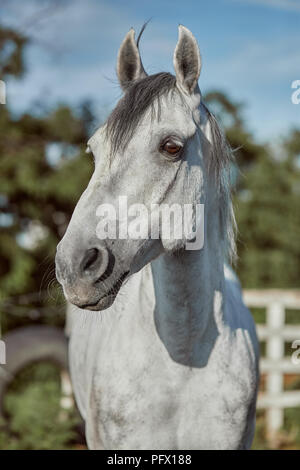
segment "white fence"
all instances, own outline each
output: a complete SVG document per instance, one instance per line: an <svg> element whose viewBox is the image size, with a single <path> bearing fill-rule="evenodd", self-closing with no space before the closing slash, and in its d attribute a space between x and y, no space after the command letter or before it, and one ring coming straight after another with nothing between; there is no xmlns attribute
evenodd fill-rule
<svg viewBox="0 0 300 470"><path fill-rule="evenodd" d="M258 408L266 408L266 420L268 436L272 439L283 425L284 419L284 408L300 406L300 391L284 391L284 374L300 374L300 360L298 364L291 360L293 351L291 347L291 354L286 358L284 352L285 342L289 342L292 344L296 340L300 340L300 312L299 315L299 324L285 324L286 318L286 309L300 309L300 291L292 290L271 289L267 290L245 290L243 294L245 302L249 308L266 308L266 324L257 324L257 330L260 341L266 341L266 353L265 357L261 357L260 364L260 368L261 374L266 374L266 391L259 394L258 401Z"/></svg>

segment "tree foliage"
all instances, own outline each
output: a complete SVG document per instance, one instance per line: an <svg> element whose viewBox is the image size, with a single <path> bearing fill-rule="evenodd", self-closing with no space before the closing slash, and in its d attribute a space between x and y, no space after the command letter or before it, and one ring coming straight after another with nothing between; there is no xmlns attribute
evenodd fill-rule
<svg viewBox="0 0 300 470"><path fill-rule="evenodd" d="M92 163L85 153L85 146L93 119L89 103L84 103L74 110L63 104L38 116L29 112L15 118L7 106L0 106L0 126L1 130L0 151L0 222L1 226L0 243L0 292L2 303L2 326L4 330L26 321L20 313L43 307L50 301L42 296L30 297L24 309L16 308L20 303L20 298L47 288L49 279L45 278L45 271L53 272L53 262L56 245L64 232L76 202L89 180L92 170ZM6 79L10 75L20 76L24 70L24 62L23 57L26 40L9 30L0 29L0 46L3 50L14 40L15 47L0 63L1 77Z"/></svg>
<svg viewBox="0 0 300 470"><path fill-rule="evenodd" d="M242 105L233 103L225 94L218 92L211 92L206 95L205 99L212 107L225 125L225 133L230 144L235 153L237 169L233 174L237 175L234 179L234 202L238 228L238 258L237 268L243 287L255 288L282 287L288 288L299 287L300 271L300 206L299 202L300 190L300 129L292 129L283 141L276 149L265 143L257 142L254 136L249 133L242 117Z"/></svg>

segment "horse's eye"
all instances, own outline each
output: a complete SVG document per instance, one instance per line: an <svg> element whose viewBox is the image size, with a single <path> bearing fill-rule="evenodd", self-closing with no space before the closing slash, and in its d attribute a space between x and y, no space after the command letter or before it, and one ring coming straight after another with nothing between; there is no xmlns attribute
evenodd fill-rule
<svg viewBox="0 0 300 470"><path fill-rule="evenodd" d="M170 156L177 156L180 152L182 148L182 145L179 143L174 141L174 140L168 139L170 140L165 141L161 147L161 150Z"/></svg>

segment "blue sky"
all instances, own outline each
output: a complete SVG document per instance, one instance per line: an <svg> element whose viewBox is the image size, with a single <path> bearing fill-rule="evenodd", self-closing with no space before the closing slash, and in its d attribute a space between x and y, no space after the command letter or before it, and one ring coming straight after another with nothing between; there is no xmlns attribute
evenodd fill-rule
<svg viewBox="0 0 300 470"><path fill-rule="evenodd" d="M59 1L33 0L1 0L0 7L1 22L8 26L19 26L33 38L32 45L28 48L26 57L28 72L22 81L11 80L7 84L7 102L16 111L26 110L34 103L39 101L51 106L58 102L76 104L85 98L91 99L99 116L113 107L121 93L116 82L115 65L118 48L126 32L133 26L137 32L145 20L152 19L145 32L141 44L141 50L144 66L149 74L165 70L173 72L172 56L177 40L177 27L180 22L188 27L197 38L202 55L203 65L199 84L203 92L213 89L223 90L234 100L245 103L244 114L248 127L261 140L275 142L293 126L300 126L300 106L291 103L291 82L300 78L300 0L149 0L63 0ZM48 6L54 3L58 6L40 14Z"/></svg>

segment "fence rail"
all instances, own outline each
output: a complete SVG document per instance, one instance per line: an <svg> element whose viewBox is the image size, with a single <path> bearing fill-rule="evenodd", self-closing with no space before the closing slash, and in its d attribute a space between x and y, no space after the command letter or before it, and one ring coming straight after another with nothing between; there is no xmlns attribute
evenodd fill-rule
<svg viewBox="0 0 300 470"><path fill-rule="evenodd" d="M300 310L300 290L269 289L267 290L245 290L243 294L245 302L249 308L266 308L266 323L257 325L258 336L260 341L266 341L266 350L265 357L262 357L260 363L260 370L262 374L266 374L266 391L259 394L257 404L258 408L266 408L267 432L271 440L283 426L284 422L284 408L300 406L300 391L284 391L284 374L300 374L300 364L295 364L291 358L293 350L291 348L291 356L285 358L285 342L292 342L295 340L300 340L300 312L298 325L285 324L286 320L286 309L291 309Z"/></svg>

